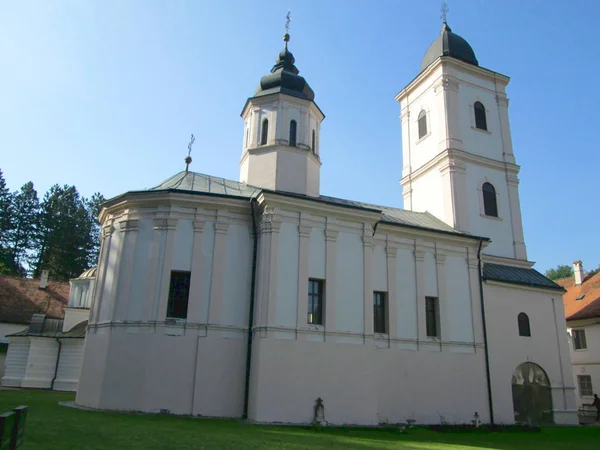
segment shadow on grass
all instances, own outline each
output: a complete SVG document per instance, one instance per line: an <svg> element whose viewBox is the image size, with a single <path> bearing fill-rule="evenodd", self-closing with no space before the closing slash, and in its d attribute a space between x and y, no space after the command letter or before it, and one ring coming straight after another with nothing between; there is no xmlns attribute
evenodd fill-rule
<svg viewBox="0 0 600 450"><path fill-rule="evenodd" d="M600 429L562 428L547 428L538 433L502 432L438 432L422 429L413 429L403 433L396 429L309 428L280 426L252 425L233 420L202 419L176 416L133 414L79 410L57 405L59 401L73 401L73 395L43 391L0 391L0 413L22 404L29 405L29 411L24 450L42 449L47 450L71 448L76 449L212 449L284 449L288 450L315 449L337 450L346 449L400 450L443 449L471 450L484 449L508 450L519 449L587 449L596 448L600 439Z"/></svg>

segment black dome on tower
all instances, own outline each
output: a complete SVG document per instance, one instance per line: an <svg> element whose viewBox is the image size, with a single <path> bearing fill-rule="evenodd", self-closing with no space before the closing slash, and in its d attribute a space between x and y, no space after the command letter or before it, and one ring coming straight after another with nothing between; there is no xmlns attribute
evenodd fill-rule
<svg viewBox="0 0 600 450"><path fill-rule="evenodd" d="M254 97L264 96L275 93L282 93L296 97L314 101L314 93L304 78L298 75L299 71L295 65L295 59L293 55L287 48L287 43L289 40L289 34L285 33L284 38L286 43L284 50L280 52L272 69L270 74L263 76L254 94Z"/></svg>
<svg viewBox="0 0 600 450"><path fill-rule="evenodd" d="M445 21L440 34L427 49L423 58L422 63L421 70L423 70L440 57L443 56L449 56L474 65L479 65L473 49L467 41L457 34L453 33L451 29Z"/></svg>

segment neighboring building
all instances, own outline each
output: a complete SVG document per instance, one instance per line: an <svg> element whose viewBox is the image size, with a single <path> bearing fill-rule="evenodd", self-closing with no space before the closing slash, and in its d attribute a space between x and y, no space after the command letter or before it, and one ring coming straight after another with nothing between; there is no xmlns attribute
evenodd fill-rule
<svg viewBox="0 0 600 450"><path fill-rule="evenodd" d="M10 340L9 335L22 331L28 326L34 313L44 314L51 318L63 318L63 308L67 303L69 292L69 283L63 282L27 279L19 277L0 276L0 379L3 377L7 350Z"/></svg>
<svg viewBox="0 0 600 450"><path fill-rule="evenodd" d="M570 353L574 379L577 387L577 403L579 408L592 403L594 393L600 394L600 272L586 276L583 270L583 263L579 261L574 261L574 276L556 281L568 291L563 296L565 308L565 313L571 345Z"/></svg>
<svg viewBox="0 0 600 450"><path fill-rule="evenodd" d="M314 101L315 94L296 69L294 56L285 48L242 110L244 126L239 182L186 171L178 173L151 190L128 192L105 202L100 215L103 231L96 284L76 404L94 408L244 418L262 422L308 423L313 420L317 398L322 399L326 421L337 424L375 424L383 422L470 423L476 414L483 421L577 424L561 288L533 269L526 255L518 190L518 168L513 154L506 91L508 77L480 67L471 46L445 24L440 35L426 52L420 73L396 97L401 106L403 166L402 182L405 210L324 196L320 193L321 123L325 116ZM395 180L376 180L392 187Z"/></svg>
<svg viewBox="0 0 600 450"><path fill-rule="evenodd" d="M93 288L95 272L96 268L88 270L76 279L71 280L68 301L55 306L54 317L43 313L33 313L28 327L7 335L10 342L6 356L4 375L1 379L1 385L7 387L41 388L68 391L76 391L80 374L83 355L84 341L89 313L89 305ZM64 283L49 282L44 291L50 291L53 286L59 285L64 288L70 284ZM22 280L26 283L35 280Z"/></svg>

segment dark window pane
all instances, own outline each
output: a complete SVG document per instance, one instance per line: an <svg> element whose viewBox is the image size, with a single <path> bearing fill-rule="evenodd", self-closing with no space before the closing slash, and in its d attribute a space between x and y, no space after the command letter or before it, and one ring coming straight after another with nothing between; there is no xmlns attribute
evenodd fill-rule
<svg viewBox="0 0 600 450"><path fill-rule="evenodd" d="M474 105L474 111L476 128L484 130L487 130L487 125L485 108L482 103L478 102L477 101Z"/></svg>
<svg viewBox="0 0 600 450"><path fill-rule="evenodd" d="M518 316L518 321L519 335L522 336L531 336L529 319L526 313L520 313Z"/></svg>
<svg viewBox="0 0 600 450"><path fill-rule="evenodd" d="M316 155L316 137L315 130L312 130L312 150Z"/></svg>
<svg viewBox="0 0 600 450"><path fill-rule="evenodd" d="M439 321L438 306L438 299L431 297L426 297L426 333L428 337L439 337L439 326L438 319Z"/></svg>
<svg viewBox="0 0 600 450"><path fill-rule="evenodd" d="M386 296L384 292L374 292L374 333L387 333L386 327L387 323L386 316Z"/></svg>
<svg viewBox="0 0 600 450"><path fill-rule="evenodd" d="M323 291L324 293L323 284L324 284L323 280L309 280L308 308L307 321L308 324L313 324L322 325L323 323L322 317L323 305Z"/></svg>
<svg viewBox="0 0 600 450"><path fill-rule="evenodd" d="M485 215L489 216L498 217L497 201L495 188L491 183L485 182L482 186L483 199L484 203L484 211Z"/></svg>
<svg viewBox="0 0 600 450"><path fill-rule="evenodd" d="M585 330L574 330L572 331L573 341L573 345L575 350L582 350L587 349L587 345L586 341Z"/></svg>
<svg viewBox="0 0 600 450"><path fill-rule="evenodd" d="M268 120L266 119L264 119L262 123L261 138L261 145L265 145L267 144L268 134Z"/></svg>
<svg viewBox="0 0 600 450"><path fill-rule="evenodd" d="M291 120L290 124L289 137L289 145L292 146L296 146L297 132L297 123L295 120Z"/></svg>
<svg viewBox="0 0 600 450"><path fill-rule="evenodd" d="M419 139L423 137L427 134L427 124L426 113L425 111L421 111L418 117L418 133Z"/></svg>
<svg viewBox="0 0 600 450"><path fill-rule="evenodd" d="M171 274L168 303L167 312L167 318L179 318L183 319L187 318L190 281L191 273L187 271L172 271Z"/></svg>

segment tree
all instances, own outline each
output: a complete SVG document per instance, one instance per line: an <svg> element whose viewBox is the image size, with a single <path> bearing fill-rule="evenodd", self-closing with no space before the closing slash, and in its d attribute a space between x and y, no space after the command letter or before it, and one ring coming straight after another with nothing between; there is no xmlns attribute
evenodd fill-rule
<svg viewBox="0 0 600 450"><path fill-rule="evenodd" d="M560 265L555 269L548 269L545 274L548 279L555 280L574 276L572 266L568 265Z"/></svg>
<svg viewBox="0 0 600 450"><path fill-rule="evenodd" d="M13 268L17 274L24 275L26 271L22 264L27 262L28 257L34 249L36 226L38 222L39 202L37 193L32 182L28 182L21 187L20 191L13 194L12 209L12 226L8 233L8 247L10 250Z"/></svg>
<svg viewBox="0 0 600 450"><path fill-rule="evenodd" d="M86 200L86 205L91 226L91 232L92 248L88 257L88 263L90 267L97 265L98 253L99 255L100 240L101 226L98 219L102 204L106 201L105 197L98 192L93 194L90 198Z"/></svg>
<svg viewBox="0 0 600 450"><path fill-rule="evenodd" d="M5 249L8 238L8 233L11 228L12 223L11 219L12 201L12 196L6 186L6 182L0 168L0 248Z"/></svg>

